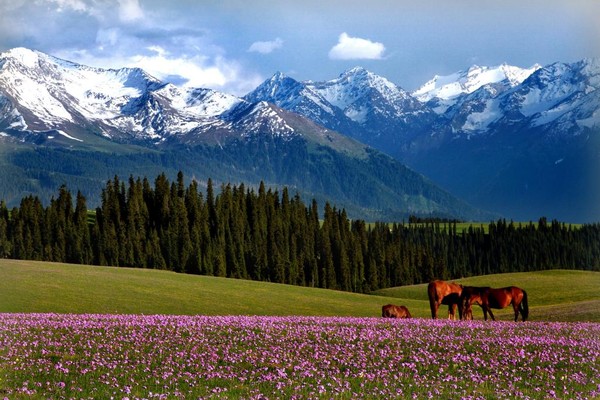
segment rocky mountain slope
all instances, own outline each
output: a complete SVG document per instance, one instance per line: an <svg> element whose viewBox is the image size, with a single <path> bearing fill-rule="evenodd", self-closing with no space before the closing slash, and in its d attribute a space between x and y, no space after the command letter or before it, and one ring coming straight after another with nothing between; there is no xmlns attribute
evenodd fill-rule
<svg viewBox="0 0 600 400"><path fill-rule="evenodd" d="M477 219L488 219L493 215L479 211L441 189L427 179L392 158L321 125L317 121L264 100L243 99L208 89L183 89L160 81L138 69L103 69L86 67L31 50L19 48L0 54L0 163L3 172L0 187L0 198L15 202L28 193L40 194L47 199L64 182L74 190L82 190L94 205L105 181L113 176L153 176L163 171L173 174L178 170L202 182L210 177L217 182L243 182L251 186L263 181L274 187L287 186L307 198L316 198L322 206L327 201L346 210L354 218L399 220L411 214ZM322 97L315 88L313 102Z"/></svg>
<svg viewBox="0 0 600 400"><path fill-rule="evenodd" d="M452 192L481 207L496 210L514 219L535 219L538 215L581 221L600 220L600 180L594 179L600 171L600 93L599 88L600 60L588 59L573 63L556 63L546 66L535 65L529 68L520 68L504 64L497 67L476 66L447 76L436 76L411 94L383 78L360 68L349 69L337 78L324 82L298 82L279 73L244 98L254 101L264 100L306 116L329 128L337 127L339 131L381 150L423 173Z"/></svg>

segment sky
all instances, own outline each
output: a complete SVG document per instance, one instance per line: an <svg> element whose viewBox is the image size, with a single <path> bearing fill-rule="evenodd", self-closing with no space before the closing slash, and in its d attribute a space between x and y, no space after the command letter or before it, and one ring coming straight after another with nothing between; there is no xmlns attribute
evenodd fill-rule
<svg viewBox="0 0 600 400"><path fill-rule="evenodd" d="M505 63L525 68L537 64L545 65L555 62L574 62L587 57L600 57L600 1L596 0L440 0L368 0L57 0L0 0L0 53L15 47L25 47L89 66L104 68L140 67L159 79L183 86L210 88L241 96L249 92L276 72L281 72L295 79L319 81L334 79L350 67L361 66L388 79L406 90L415 90L435 75L448 75L474 65L493 66Z"/></svg>

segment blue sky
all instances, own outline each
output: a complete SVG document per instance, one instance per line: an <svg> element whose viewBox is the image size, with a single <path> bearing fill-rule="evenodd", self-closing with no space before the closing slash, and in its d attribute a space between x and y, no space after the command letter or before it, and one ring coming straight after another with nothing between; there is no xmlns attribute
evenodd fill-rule
<svg viewBox="0 0 600 400"><path fill-rule="evenodd" d="M539 63L543 65L557 61L572 62L582 58L600 56L600 1L594 0L511 0L497 1L475 0L411 1L365 0L256 0L0 0L0 52L15 47L27 47L91 66L111 68L139 66L159 78L183 85L212 88L239 95L245 94L274 73L280 71L298 80L326 80L334 78L348 68L362 66L389 79L406 90L414 90L436 74L443 75L466 69L474 64L491 66L503 63L524 67Z"/></svg>

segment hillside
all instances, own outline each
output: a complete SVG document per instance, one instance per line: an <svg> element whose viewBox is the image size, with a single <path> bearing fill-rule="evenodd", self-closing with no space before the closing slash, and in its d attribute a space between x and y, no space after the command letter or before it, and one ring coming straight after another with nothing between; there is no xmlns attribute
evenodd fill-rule
<svg viewBox="0 0 600 400"><path fill-rule="evenodd" d="M429 318L429 308L426 293L426 285L416 285L377 291L371 296L328 290L232 279L188 275L162 271L122 268L100 267L26 261L0 260L0 267L0 312L112 313L210 315L295 315L379 317L382 304L391 303L406 305L416 317ZM600 285L600 272L552 270L544 272L491 275L458 280L462 284L503 286L513 284L524 288L529 292L531 320L572 321L600 321L600 293L596 290ZM509 319L510 310L494 312L501 319ZM481 319L481 311L474 309L475 319Z"/></svg>
<svg viewBox="0 0 600 400"><path fill-rule="evenodd" d="M480 211L442 189L428 179L394 159L340 133L335 129L327 129L306 117L263 101L249 101L227 94L201 88L183 89L158 80L138 68L109 69L94 68L59 59L33 50L18 48L0 54L0 197L12 206L31 193L38 195L47 203L58 186L65 184L73 191L82 190L92 207L99 204L99 187L115 176L152 176L165 171L171 178L180 170L203 184L210 178L217 183L241 183L257 187L261 181L272 187L286 186L309 199L315 198L322 206L327 201L347 210L352 217L373 220L401 220L412 214L421 215L450 216L467 220L487 220L495 218L496 214Z"/></svg>
<svg viewBox="0 0 600 400"><path fill-rule="evenodd" d="M600 60L586 59L573 63L559 63L521 68L504 64L496 67L476 66L445 76L436 76L411 94L386 79L362 68L349 69L338 77L324 82L298 81L277 73L244 98L254 101L264 100L303 115L326 127L337 130L385 152L427 176L454 194L479 207L498 212L509 218L526 220L544 216L575 222L590 222L600 219L600 187L594 175L600 166L598 155L600 139Z"/></svg>

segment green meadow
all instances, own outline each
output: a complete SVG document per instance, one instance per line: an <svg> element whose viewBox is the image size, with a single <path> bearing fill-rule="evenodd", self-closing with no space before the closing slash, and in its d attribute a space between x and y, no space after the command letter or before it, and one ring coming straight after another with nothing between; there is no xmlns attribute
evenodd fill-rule
<svg viewBox="0 0 600 400"><path fill-rule="evenodd" d="M425 284L383 289L369 295L244 280L180 274L164 271L141 269L89 266L30 261L0 260L0 313L90 313L115 314L247 315L352 316L362 317L379 316L382 305L389 303L406 305L415 317L429 318L430 314ZM600 321L600 273L587 271L551 270L548 271L491 275L455 280L466 285L502 287L512 285L521 287L528 292L531 321ZM493 312L500 320L511 320L512 308ZM482 319L483 315L479 307L474 307L474 319ZM446 307L442 306L441 315L445 315Z"/></svg>

